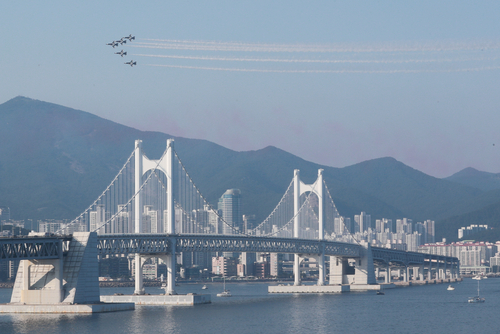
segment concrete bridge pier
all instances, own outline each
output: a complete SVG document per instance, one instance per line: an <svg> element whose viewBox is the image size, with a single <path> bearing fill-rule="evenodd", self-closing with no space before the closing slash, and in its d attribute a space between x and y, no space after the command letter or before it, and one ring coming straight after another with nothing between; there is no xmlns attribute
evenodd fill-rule
<svg viewBox="0 0 500 334"><path fill-rule="evenodd" d="M362 248L362 253L360 258L356 259L355 268L354 284L371 285L376 283L375 271L373 261L373 257L371 248L370 244L366 244L368 245Z"/></svg>
<svg viewBox="0 0 500 334"><path fill-rule="evenodd" d="M63 260L62 255L57 259L33 260L21 260L16 278L15 292L16 296L12 295L11 302L19 302L25 304L59 304L62 300L64 295L63 284Z"/></svg>
<svg viewBox="0 0 500 334"><path fill-rule="evenodd" d="M338 285L349 284L347 275L348 259L334 256L330 256L330 274L329 281L330 285Z"/></svg>
<svg viewBox="0 0 500 334"><path fill-rule="evenodd" d="M321 254L317 257L318 267L318 280L317 284L318 286L322 286L325 285L325 260L324 247L322 250L322 254Z"/></svg>
<svg viewBox="0 0 500 334"><path fill-rule="evenodd" d="M134 309L134 304L105 304L100 302L97 253L97 234L93 232L75 232L70 242L67 254L63 254L61 243L59 257L55 259L33 260L21 260L14 285L10 304L0 305L0 313L91 313Z"/></svg>
<svg viewBox="0 0 500 334"><path fill-rule="evenodd" d="M294 254L294 264L293 268L294 276L294 286L300 286L301 284L301 275L300 268L301 258L299 254Z"/></svg>
<svg viewBox="0 0 500 334"><path fill-rule="evenodd" d="M413 266L413 278L414 280L421 279L420 276L421 272L420 268L422 267L419 266Z"/></svg>
<svg viewBox="0 0 500 334"><path fill-rule="evenodd" d="M144 295L145 291L143 287L143 265L145 261L140 254L135 254L135 284L134 295Z"/></svg>
<svg viewBox="0 0 500 334"><path fill-rule="evenodd" d="M175 239L173 239L171 247L172 249L172 253L168 255L165 256L166 260L167 268L167 287L166 294L169 295L176 295L175 287L176 269L176 262L175 243Z"/></svg>
<svg viewBox="0 0 500 334"><path fill-rule="evenodd" d="M406 267L402 269L403 275L403 282L408 282L408 270L407 272L408 268Z"/></svg>

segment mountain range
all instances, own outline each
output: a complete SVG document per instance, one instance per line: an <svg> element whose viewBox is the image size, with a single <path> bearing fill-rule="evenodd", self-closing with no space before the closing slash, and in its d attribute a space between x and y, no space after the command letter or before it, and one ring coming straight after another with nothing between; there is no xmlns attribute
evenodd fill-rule
<svg viewBox="0 0 500 334"><path fill-rule="evenodd" d="M500 228L500 174L487 173L468 168L444 179L432 177L389 157L374 159L343 168L324 166L308 161L272 146L253 151L236 152L205 140L182 138L159 132L142 131L107 120L86 112L24 97L17 97L0 105L0 206L10 206L12 219L73 219L95 200L114 177L132 151L135 139L142 139L144 151L151 159L158 159L163 152L168 138L175 139L175 148L188 172L204 196L214 205L227 188L240 188L243 197L242 206L243 214L255 214L258 220L264 219L278 203L292 179L294 169L299 169L304 183L312 183L316 178L318 169L323 168L325 181L341 215L351 217L363 211L371 215L372 220L382 218L396 219L405 217L418 221L429 219L436 221L436 236L456 240L457 228L474 223Z"/></svg>

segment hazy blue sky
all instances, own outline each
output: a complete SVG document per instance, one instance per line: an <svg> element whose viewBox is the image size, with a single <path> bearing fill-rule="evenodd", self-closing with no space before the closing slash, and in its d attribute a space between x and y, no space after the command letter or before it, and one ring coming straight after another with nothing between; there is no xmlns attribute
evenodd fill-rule
<svg viewBox="0 0 500 334"><path fill-rule="evenodd" d="M1 1L0 6L0 103L20 95L83 110L138 129L159 131L178 136L205 139L235 150L254 150L273 145L311 161L335 167L342 167L370 159L389 156L433 176L446 177L468 166L490 172L500 171L500 1L136 1ZM136 41L114 49L104 44L131 34L136 36ZM122 64L131 59L138 61L135 68ZM129 54L123 58L113 53L122 49Z"/></svg>

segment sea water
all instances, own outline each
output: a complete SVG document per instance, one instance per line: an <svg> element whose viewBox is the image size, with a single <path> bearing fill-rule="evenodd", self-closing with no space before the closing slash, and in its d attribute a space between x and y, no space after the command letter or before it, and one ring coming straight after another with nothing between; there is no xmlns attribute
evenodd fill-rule
<svg viewBox="0 0 500 334"><path fill-rule="evenodd" d="M385 295L378 295L374 292L355 292L339 294L267 294L267 283L236 283L226 282L226 288L231 290L232 298L220 298L215 295L223 290L222 283L207 283L208 290L201 290L202 284L181 284L175 288L180 293L211 293L212 304L189 306L136 306L135 311L129 311L83 315L53 314L22 314L0 315L0 333L139 333L386 333L472 333L481 332L496 333L500 331L498 312L500 305L500 279L492 278L480 281L481 293L486 299L485 304L469 304L466 299L477 294L477 281L467 278L463 282L454 284L455 291L447 291L448 284L417 286L385 290ZM134 288L101 288L101 294L132 293ZM12 289L0 289L0 303L9 302ZM160 288L146 288L146 292L152 294L164 293Z"/></svg>

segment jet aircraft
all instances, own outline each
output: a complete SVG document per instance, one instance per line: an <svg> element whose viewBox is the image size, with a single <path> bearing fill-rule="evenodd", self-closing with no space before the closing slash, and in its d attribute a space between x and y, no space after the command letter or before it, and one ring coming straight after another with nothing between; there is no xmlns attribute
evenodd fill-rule
<svg viewBox="0 0 500 334"><path fill-rule="evenodd" d="M127 64L131 66L132 68L135 64L136 66L136 62L135 62L132 60L128 62L123 63L126 64Z"/></svg>
<svg viewBox="0 0 500 334"><path fill-rule="evenodd" d="M129 40L130 41L135 40L135 36L132 36L131 33L128 37L124 37L124 38Z"/></svg>
<svg viewBox="0 0 500 334"><path fill-rule="evenodd" d="M105 45L109 45L113 47L114 49L117 45L118 47L118 42L116 41L112 41L114 42L108 43Z"/></svg>
<svg viewBox="0 0 500 334"><path fill-rule="evenodd" d="M117 41L117 42L121 44L121 45L126 44L127 40L126 42L125 38L121 38L121 39Z"/></svg>
<svg viewBox="0 0 500 334"><path fill-rule="evenodd" d="M124 55L127 55L127 52L125 52L122 50L119 52L115 52L115 54L119 54L122 58Z"/></svg>

